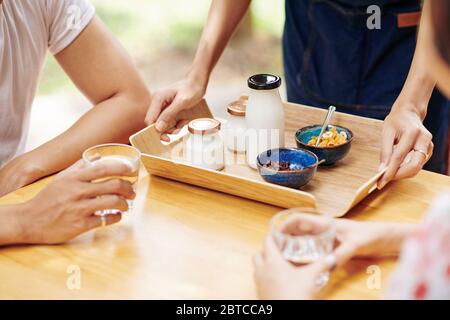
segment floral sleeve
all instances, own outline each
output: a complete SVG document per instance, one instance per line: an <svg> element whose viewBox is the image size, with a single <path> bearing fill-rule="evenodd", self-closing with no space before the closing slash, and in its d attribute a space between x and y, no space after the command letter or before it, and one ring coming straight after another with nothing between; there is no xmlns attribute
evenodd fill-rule
<svg viewBox="0 0 450 320"><path fill-rule="evenodd" d="M394 299L411 299L415 300L430 299L450 299L450 192L443 195L437 200L429 211L421 227L409 238L405 242L401 252L399 264L390 281L387 296L387 298Z"/></svg>

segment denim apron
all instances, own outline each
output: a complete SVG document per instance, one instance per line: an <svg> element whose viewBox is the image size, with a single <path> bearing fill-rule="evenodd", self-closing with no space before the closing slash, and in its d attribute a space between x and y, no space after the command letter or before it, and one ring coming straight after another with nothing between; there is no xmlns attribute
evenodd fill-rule
<svg viewBox="0 0 450 320"><path fill-rule="evenodd" d="M389 113L393 104L399 95L409 72L416 44L417 27L406 27L402 28L398 26L398 14L420 11L420 0L414 0L354 0L286 0L286 20L283 41L284 63L288 100L292 102L326 108L333 104L342 112L383 120ZM431 99L424 125L432 132L435 148L433 156L424 168L432 171L444 173L448 162L448 134L450 118L450 103L436 89ZM381 9L381 29L370 30L367 26L369 15L366 8L372 4L378 4Z"/></svg>

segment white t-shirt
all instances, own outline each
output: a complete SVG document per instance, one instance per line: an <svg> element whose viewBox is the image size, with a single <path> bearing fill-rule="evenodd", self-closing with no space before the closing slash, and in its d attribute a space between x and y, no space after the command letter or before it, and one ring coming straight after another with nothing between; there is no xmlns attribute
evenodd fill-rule
<svg viewBox="0 0 450 320"><path fill-rule="evenodd" d="M44 63L47 49L54 55L60 52L73 42L95 15L95 10L89 0L4 0L0 7L0 168L7 162L23 151L29 124L29 115L39 78L40 72Z"/></svg>

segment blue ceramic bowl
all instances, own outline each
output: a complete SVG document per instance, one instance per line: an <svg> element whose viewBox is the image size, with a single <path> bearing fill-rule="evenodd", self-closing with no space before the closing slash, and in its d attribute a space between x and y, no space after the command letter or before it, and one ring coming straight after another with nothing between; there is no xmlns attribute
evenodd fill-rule
<svg viewBox="0 0 450 320"><path fill-rule="evenodd" d="M346 128L334 125L339 133L344 132L347 134L348 140L347 142L341 145L332 147L319 147L311 146L307 144L313 136L319 136L321 129L322 125L314 125L299 129L296 133L295 136L298 148L308 150L314 153L319 159L322 162L321 165L331 165L342 159L349 153L354 135L352 131Z"/></svg>
<svg viewBox="0 0 450 320"><path fill-rule="evenodd" d="M301 187L307 184L313 177L317 169L319 161L316 155L309 151L293 148L278 148L265 151L257 157L257 164L258 170L263 179L267 182L291 188L299 189ZM272 167L266 167L266 165L270 163L282 163L289 164L289 171L278 170Z"/></svg>

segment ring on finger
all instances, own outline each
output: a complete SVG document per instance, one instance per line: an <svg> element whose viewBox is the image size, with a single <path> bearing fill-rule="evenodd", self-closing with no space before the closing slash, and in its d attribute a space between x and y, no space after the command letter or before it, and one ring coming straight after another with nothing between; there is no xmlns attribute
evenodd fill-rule
<svg viewBox="0 0 450 320"><path fill-rule="evenodd" d="M100 214L101 226L102 228L106 227L107 224L106 215L102 214L101 216Z"/></svg>
<svg viewBox="0 0 450 320"><path fill-rule="evenodd" d="M425 162L427 162L429 160L430 156L428 153L420 149L414 149L414 151L422 154L425 158Z"/></svg>

